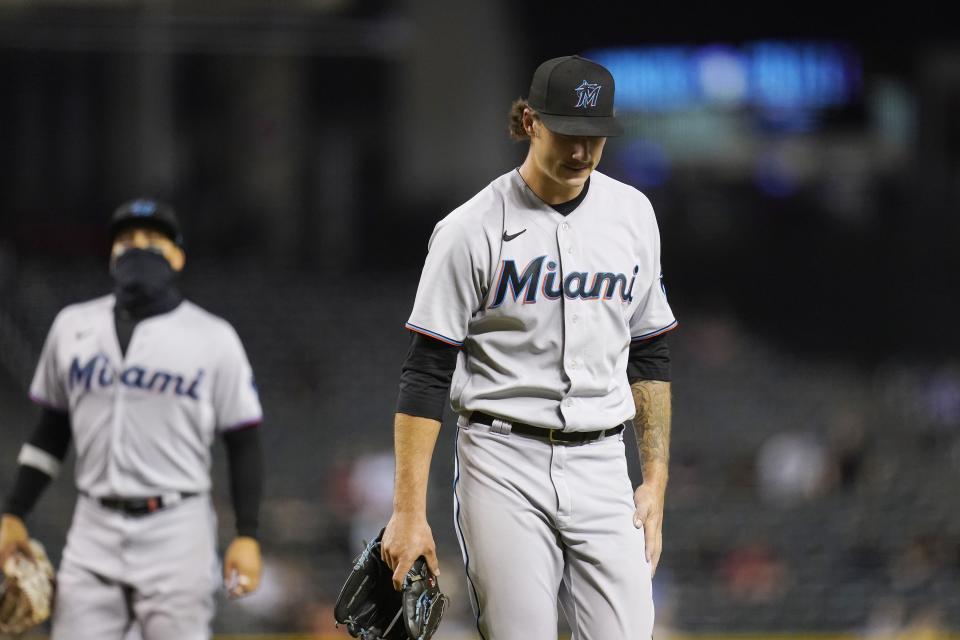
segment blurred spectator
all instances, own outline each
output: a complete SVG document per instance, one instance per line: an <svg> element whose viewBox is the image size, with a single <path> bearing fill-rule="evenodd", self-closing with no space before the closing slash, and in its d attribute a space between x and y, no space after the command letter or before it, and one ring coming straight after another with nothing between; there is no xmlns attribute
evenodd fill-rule
<svg viewBox="0 0 960 640"><path fill-rule="evenodd" d="M756 464L757 486L761 499L768 505L776 507L786 507L805 502L817 496L824 488L829 466L826 450L820 442L809 433L798 431L778 433L765 441L758 451Z"/></svg>
<svg viewBox="0 0 960 640"><path fill-rule="evenodd" d="M768 603L779 599L787 588L788 572L786 565L764 539L754 539L732 549L720 563L719 574L726 592L736 600L745 602Z"/></svg>
<svg viewBox="0 0 960 640"><path fill-rule="evenodd" d="M891 597L885 597L878 600L870 610L862 635L873 640L895 640L899 635L904 625L906 614L906 606L899 598Z"/></svg>
<svg viewBox="0 0 960 640"><path fill-rule="evenodd" d="M875 539L869 539L875 536L883 536L879 531L870 536L863 534L857 542L843 554L844 562L840 568L842 572L841 578L847 582L860 583L883 580L887 564L887 558Z"/></svg>
<svg viewBox="0 0 960 640"><path fill-rule="evenodd" d="M836 412L832 417L829 432L830 454L834 468L830 471L836 476L832 480L841 490L848 491L855 487L860 477L866 453L866 437L865 418L862 412L852 406L847 406Z"/></svg>
<svg viewBox="0 0 960 640"><path fill-rule="evenodd" d="M943 612L938 605L926 605L919 610L911 618L909 623L899 637L902 640L946 640L947 636L943 620L944 616Z"/></svg>
<svg viewBox="0 0 960 640"><path fill-rule="evenodd" d="M928 448L935 448L949 442L960 433L960 368L953 363L936 370L925 383L922 393L923 406L926 414L925 427L921 434Z"/></svg>
<svg viewBox="0 0 960 640"><path fill-rule="evenodd" d="M449 606L444 614L442 626L435 637L439 640L446 638L456 639L476 637L477 625L476 619L470 603L470 597L467 591L468 587L462 557L451 550L446 551L438 549L438 559L441 569L440 583L442 590L450 599Z"/></svg>
<svg viewBox="0 0 960 640"><path fill-rule="evenodd" d="M698 320L693 319L684 326L684 336L682 341L678 341L681 349L686 349L695 355L701 365L711 368L721 368L727 366L736 359L742 350L738 328L735 320L724 315L717 314L704 316Z"/></svg>
<svg viewBox="0 0 960 640"><path fill-rule="evenodd" d="M671 569L660 564L653 585L653 595L656 614L655 624L653 632L653 640L667 640L675 635L681 604L675 578Z"/></svg>
<svg viewBox="0 0 960 640"><path fill-rule="evenodd" d="M345 627L338 627L334 617L334 601L320 600L309 604L300 612L298 628L304 629L312 635L323 638L336 637L350 638L350 636Z"/></svg>
<svg viewBox="0 0 960 640"><path fill-rule="evenodd" d="M913 615L908 615L906 605L900 600L893 598L884 598L877 602L872 611L864 631L863 636L872 640L945 640L950 637L944 624L944 613L938 605L928 605L920 607Z"/></svg>
<svg viewBox="0 0 960 640"><path fill-rule="evenodd" d="M669 493L669 498L672 508L696 503L701 498L701 488L702 480L700 470L701 464L700 457L697 451L689 449L681 449L674 453L671 459Z"/></svg>
<svg viewBox="0 0 960 640"><path fill-rule="evenodd" d="M949 571L948 549L944 537L938 534L918 536L912 539L900 555L890 564L890 582L896 592L906 594L914 594L925 591L931 584L936 579Z"/></svg>
<svg viewBox="0 0 960 640"><path fill-rule="evenodd" d="M324 499L331 514L334 518L347 522L352 518L354 507L351 491L351 476L352 466L350 461L346 460L342 452L338 452L329 466L325 478L325 490Z"/></svg>
<svg viewBox="0 0 960 640"><path fill-rule="evenodd" d="M374 539L386 525L392 513L393 502L394 456L392 450L380 450L361 454L353 463L348 482L349 492L353 506L353 513L351 523L351 542L358 553L365 547L363 541Z"/></svg>
<svg viewBox="0 0 960 640"><path fill-rule="evenodd" d="M322 511L318 509L315 500L307 498L282 498L278 497L265 504L262 510L262 519L265 530L271 541L283 544L310 544L323 536L326 526L326 520Z"/></svg>

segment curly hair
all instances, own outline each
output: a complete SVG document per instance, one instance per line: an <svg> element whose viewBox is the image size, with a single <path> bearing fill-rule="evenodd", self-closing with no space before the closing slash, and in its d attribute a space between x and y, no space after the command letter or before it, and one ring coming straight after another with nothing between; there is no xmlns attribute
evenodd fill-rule
<svg viewBox="0 0 960 640"><path fill-rule="evenodd" d="M508 132L512 140L517 141L522 141L530 138L523 125L523 118L524 110L528 108L534 111L534 117L537 117L536 113L526 100L522 98L517 98L511 105L509 115Z"/></svg>

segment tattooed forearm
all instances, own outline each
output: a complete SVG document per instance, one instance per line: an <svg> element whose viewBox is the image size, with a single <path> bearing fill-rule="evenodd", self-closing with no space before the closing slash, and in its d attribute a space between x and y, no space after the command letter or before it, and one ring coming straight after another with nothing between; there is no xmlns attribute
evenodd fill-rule
<svg viewBox="0 0 960 640"><path fill-rule="evenodd" d="M671 410L670 383L661 381L638 381L631 384L636 410L634 425L640 458L645 479L654 479L654 475L665 484L669 459L669 451L671 420Z"/></svg>

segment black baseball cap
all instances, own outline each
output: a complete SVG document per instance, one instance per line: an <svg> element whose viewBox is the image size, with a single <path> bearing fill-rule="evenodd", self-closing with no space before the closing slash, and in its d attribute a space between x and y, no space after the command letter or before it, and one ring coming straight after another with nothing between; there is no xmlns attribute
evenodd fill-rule
<svg viewBox="0 0 960 640"><path fill-rule="evenodd" d="M176 213L170 205L154 199L146 198L140 198L123 203L115 210L109 224L109 234L111 242L122 230L135 226L146 227L155 229L168 237L178 246L183 246L183 239Z"/></svg>
<svg viewBox="0 0 960 640"><path fill-rule="evenodd" d="M565 56L551 59L541 64L534 73L527 101L550 131L566 135L587 136L616 136L623 134L623 128L614 116L614 98L615 88L613 76L605 67L590 60L577 56Z"/></svg>

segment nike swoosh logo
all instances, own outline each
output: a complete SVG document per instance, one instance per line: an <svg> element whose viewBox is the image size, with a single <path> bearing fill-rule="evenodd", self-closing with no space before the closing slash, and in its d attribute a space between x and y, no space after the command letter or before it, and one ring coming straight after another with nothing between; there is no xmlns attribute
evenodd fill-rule
<svg viewBox="0 0 960 640"><path fill-rule="evenodd" d="M523 234L527 229L524 229L514 234L508 234L505 229L503 235L503 240L507 242L512 240Z"/></svg>
<svg viewBox="0 0 960 640"><path fill-rule="evenodd" d="M76 333L76 339L81 339L91 334L92 330L93 329L86 329L88 330L84 330L78 331Z"/></svg>

